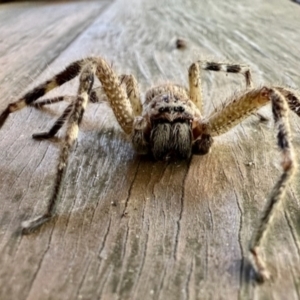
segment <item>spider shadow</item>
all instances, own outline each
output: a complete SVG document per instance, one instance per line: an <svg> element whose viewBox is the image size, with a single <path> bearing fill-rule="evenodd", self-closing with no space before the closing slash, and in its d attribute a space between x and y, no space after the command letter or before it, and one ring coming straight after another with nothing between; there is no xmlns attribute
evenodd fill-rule
<svg viewBox="0 0 300 300"><path fill-rule="evenodd" d="M257 273L252 264L251 261L248 257L244 257L239 260L234 261L231 266L230 268L229 266L228 272L233 275L237 273L240 273L240 281L241 285L247 285L245 286L254 285L260 285L264 283L264 281L262 277Z"/></svg>

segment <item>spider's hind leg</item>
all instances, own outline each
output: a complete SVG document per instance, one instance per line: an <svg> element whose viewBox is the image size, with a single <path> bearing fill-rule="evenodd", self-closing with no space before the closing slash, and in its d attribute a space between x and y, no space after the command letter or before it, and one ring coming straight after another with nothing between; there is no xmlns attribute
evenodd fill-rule
<svg viewBox="0 0 300 300"><path fill-rule="evenodd" d="M36 133L31 136L35 139L48 139L54 137L56 134L64 124L68 117L73 107L73 104L76 100L76 96L62 96L53 98L49 99L46 99L42 101L36 102L31 105L32 106L38 109L39 109L45 105L49 105L55 103L63 101L71 101L71 102L65 109L63 113L57 120L48 132L46 132ZM101 102L101 98L96 91L96 89L93 89L90 94L89 97L89 101L93 103L97 103Z"/></svg>
<svg viewBox="0 0 300 300"><path fill-rule="evenodd" d="M44 132L38 133L33 134L32 137L35 139L48 139L54 137L59 130L63 125L67 119L73 108L73 103L72 103L67 106L63 113L57 120L48 132Z"/></svg>
<svg viewBox="0 0 300 300"><path fill-rule="evenodd" d="M248 65L239 64L221 63L216 62L198 61L199 66L204 70L213 71L219 71L228 73L243 74L244 78L245 78L246 88L251 88L253 84L252 83L252 78L250 69Z"/></svg>
<svg viewBox="0 0 300 300"><path fill-rule="evenodd" d="M36 102L31 105L38 109L44 106L45 105L47 105L67 100L72 102L65 109L63 113L56 121L49 131L46 132L36 133L31 136L35 139L48 139L54 137L56 134L64 124L66 121L73 108L74 102L76 102L76 96L61 96L54 98L50 99L46 99L42 101ZM89 101L93 103L97 103L101 102L101 92L100 94L96 92L97 88L96 88L92 90L91 91L89 95Z"/></svg>
<svg viewBox="0 0 300 300"><path fill-rule="evenodd" d="M201 70L214 71L220 71L228 73L239 73L244 75L246 84L246 88L251 88L252 86L251 72L249 66L240 64L235 64L223 63L203 61L198 61L194 63L189 67L189 91L191 100L193 101L201 112L203 112L202 104L203 100L202 96L201 77Z"/></svg>

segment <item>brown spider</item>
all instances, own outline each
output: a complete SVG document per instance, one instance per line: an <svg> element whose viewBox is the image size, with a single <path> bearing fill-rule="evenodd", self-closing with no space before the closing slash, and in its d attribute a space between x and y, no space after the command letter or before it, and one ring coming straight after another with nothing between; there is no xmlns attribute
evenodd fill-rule
<svg viewBox="0 0 300 300"><path fill-rule="evenodd" d="M150 89L146 94L144 105L142 106L136 81L132 75L122 75L118 77L110 66L103 58L93 57L74 62L57 75L28 92L25 96L13 103L9 104L0 116L0 129L9 114L29 105L39 108L45 105L64 100L64 96L38 102L34 102L51 90L65 83L80 74L80 79L78 93L49 131L32 135L36 139L46 139L54 136L67 120L67 129L59 159L55 184L45 213L39 217L22 222L22 233L29 233L53 217L63 176L67 163L71 148L77 138L79 126L88 102L99 102L99 96L93 88L94 76L98 78L109 103L123 131L129 136L136 151L141 154L151 154L154 158L159 160L172 158L187 159L193 154L207 154L210 150L214 137L226 132L267 103L271 102L273 115L278 132L277 139L282 155L282 165L283 171L278 181L273 188L265 207L257 229L252 236L249 248L252 255L252 262L260 281L269 278L269 274L259 253L261 242L268 228L277 206L283 198L287 184L292 177L296 166L291 142L288 118L288 107L300 116L300 99L291 91L286 88L278 87L268 87L252 88L251 74L248 66L242 65L199 61L192 64L189 69L189 88L173 84L161 85ZM209 117L202 117L202 95L200 75L200 69L214 71L222 71L232 73L241 73L245 76L246 84L246 90L215 110Z"/></svg>

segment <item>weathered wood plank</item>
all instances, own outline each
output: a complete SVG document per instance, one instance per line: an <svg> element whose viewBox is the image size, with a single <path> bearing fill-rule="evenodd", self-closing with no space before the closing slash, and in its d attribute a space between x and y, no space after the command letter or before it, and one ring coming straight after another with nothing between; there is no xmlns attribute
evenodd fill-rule
<svg viewBox="0 0 300 300"><path fill-rule="evenodd" d="M15 234L21 220L43 211L53 184L59 143L31 141L30 134L49 127L62 110L64 103L42 111L27 109L11 116L0 132L0 190L1 200L0 265L0 298L55 299L268 299L300 299L300 280L299 173L286 196L286 209L280 212L264 244L268 265L273 274L273 280L261 286L254 285L249 270L247 247L251 234L257 223L266 198L280 171L279 156L276 146L273 122L261 124L253 117L226 134L217 138L212 153L202 157L194 156L190 162L164 163L136 156L120 130L108 106L104 104L88 106L76 150L71 157L56 218L36 233L25 237ZM275 0L271 3L222 1L167 1L162 5L155 1L132 1L130 8L128 2L119 0L113 3L73 43L62 46L48 61L51 65L27 87L28 80L19 86L10 80L1 84L5 97L1 99L0 108L12 98L9 92L22 92L52 75L73 60L91 55L101 55L111 61L120 73L132 73L137 77L143 92L151 85L167 80L187 84L187 69L191 62L200 58L235 61L250 64L256 84L271 83L284 83L295 87L300 86L298 49L300 38L295 29L299 27L299 6L292 2ZM244 87L243 78L221 74L204 73L203 80L206 114L234 92ZM41 73L42 58L30 55L31 51L20 43L20 56L29 55L27 65L32 65L31 69L21 64L19 56L9 56L10 68L1 70L3 78L15 75L19 81L26 75ZM295 148L298 154L299 119L291 114ZM178 36L187 40L187 47L184 51L175 49L175 40ZM75 93L75 82L52 94ZM31 35L26 43L36 42L47 43L45 36L35 40ZM67 35L67 30L51 40L50 46ZM271 118L270 107L266 106L261 112ZM40 27L49 31L50 22ZM64 10L64 5L50 10ZM24 31L33 24L26 22ZM1 32L1 40L8 34ZM28 8L28 13L37 14Z"/></svg>
<svg viewBox="0 0 300 300"><path fill-rule="evenodd" d="M47 3L43 2L26 2L1 5L0 16L0 28L1 32L0 49L0 77L2 97L2 101L7 101L7 99L13 99L43 70L86 28L105 7L109 3L106 1L85 3L81 2L60 3L60 2Z"/></svg>

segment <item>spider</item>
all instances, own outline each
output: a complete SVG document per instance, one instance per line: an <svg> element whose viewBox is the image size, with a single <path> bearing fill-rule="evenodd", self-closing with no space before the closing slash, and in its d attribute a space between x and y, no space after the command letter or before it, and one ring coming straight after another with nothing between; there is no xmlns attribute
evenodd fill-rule
<svg viewBox="0 0 300 300"><path fill-rule="evenodd" d="M269 198L265 206L258 226L252 236L249 247L252 264L260 281L268 279L270 275L260 254L260 247L266 232L269 227L276 208L283 198L288 183L291 179L296 168L296 164L291 140L288 119L288 107L300 117L300 98L289 89L281 87L266 87L252 88L251 72L247 65L219 63L204 61L197 61L190 66L188 71L189 87L173 84L165 84L150 88L145 95L145 100L142 105L136 80L133 75L125 75L117 76L111 66L102 57L88 57L74 62L52 78L27 93L17 101L9 104L0 116L0 129L3 125L9 114L27 106L32 106L39 108L45 105L65 100L65 96L34 102L53 89L61 85L79 75L79 87L76 95L49 131L35 134L32 138L39 139L47 139L53 137L66 121L67 129L62 145L58 162L56 179L45 213L35 218L22 222L21 226L23 234L28 234L48 221L53 217L62 181L72 147L78 135L79 126L88 102L99 102L100 97L96 89L93 89L94 78L98 78L107 99L121 128L130 138L134 149L140 154L150 154L157 160L178 159L189 159L192 154L204 155L210 151L213 143L213 138L226 132L271 101L273 117L277 128L277 141L282 157L282 174L272 190ZM200 76L201 70L220 71L231 73L240 73L245 77L246 89L239 95L234 96L207 117L203 117L201 80Z"/></svg>

